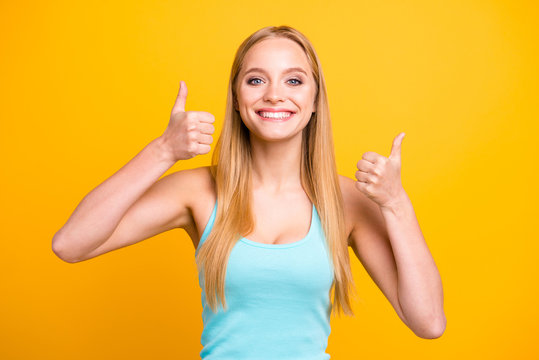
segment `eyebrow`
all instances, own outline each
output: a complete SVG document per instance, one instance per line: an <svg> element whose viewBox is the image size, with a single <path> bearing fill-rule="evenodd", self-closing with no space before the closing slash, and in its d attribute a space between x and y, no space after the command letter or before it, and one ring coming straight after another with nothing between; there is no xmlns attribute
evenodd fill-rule
<svg viewBox="0 0 539 360"><path fill-rule="evenodd" d="M303 68L299 67L293 67L284 70L284 73L287 73L296 71L304 73L307 77L307 74L305 70ZM251 68L244 73L244 75L247 75L249 73L254 72L258 72L267 73L264 69L254 67L256 68Z"/></svg>

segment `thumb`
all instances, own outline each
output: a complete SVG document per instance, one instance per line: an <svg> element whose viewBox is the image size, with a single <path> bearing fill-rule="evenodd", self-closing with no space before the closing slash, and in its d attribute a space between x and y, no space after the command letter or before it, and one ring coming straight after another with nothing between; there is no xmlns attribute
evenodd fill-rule
<svg viewBox="0 0 539 360"><path fill-rule="evenodd" d="M394 139L392 145L390 157L397 158L400 160L401 152L401 147L402 141L405 135L405 133L401 131Z"/></svg>
<svg viewBox="0 0 539 360"><path fill-rule="evenodd" d="M188 91L187 92L187 87L184 81L180 81L180 87L175 103L173 107L173 112L181 111L185 111L185 107L186 99Z"/></svg>

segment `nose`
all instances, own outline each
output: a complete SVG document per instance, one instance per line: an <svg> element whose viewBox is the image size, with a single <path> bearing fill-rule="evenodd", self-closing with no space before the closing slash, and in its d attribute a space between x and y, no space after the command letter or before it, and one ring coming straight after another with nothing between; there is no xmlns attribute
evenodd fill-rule
<svg viewBox="0 0 539 360"><path fill-rule="evenodd" d="M279 84L275 82L276 83L272 83L268 86L266 91L264 95L264 99L265 101L269 101L274 103L278 101L284 101L283 89L280 89Z"/></svg>

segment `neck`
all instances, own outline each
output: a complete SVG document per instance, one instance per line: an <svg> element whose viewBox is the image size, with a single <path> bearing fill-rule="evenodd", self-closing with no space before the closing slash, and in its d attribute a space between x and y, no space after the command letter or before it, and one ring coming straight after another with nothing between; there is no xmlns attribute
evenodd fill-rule
<svg viewBox="0 0 539 360"><path fill-rule="evenodd" d="M263 188L269 192L277 192L285 190L296 189L301 186L301 179L300 175L301 167L302 145L302 134L299 135L285 141L268 142L255 137L251 135L252 173L253 190Z"/></svg>

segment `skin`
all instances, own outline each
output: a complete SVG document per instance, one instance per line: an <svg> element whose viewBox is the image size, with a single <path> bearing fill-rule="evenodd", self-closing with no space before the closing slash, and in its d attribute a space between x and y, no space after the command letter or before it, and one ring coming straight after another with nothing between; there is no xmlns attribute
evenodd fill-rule
<svg viewBox="0 0 539 360"><path fill-rule="evenodd" d="M206 112L185 111L187 86L182 82L167 131L149 144L128 163L86 196L63 227L53 237L53 252L69 263L84 261L111 251L128 246L175 228L182 228L187 232L196 248L203 230L208 222L216 200L216 188L207 166L178 171L159 178L177 162L211 151L214 116ZM251 240L271 244L291 243L303 239L310 227L312 205L300 183L301 134L315 109L315 84L307 58L297 43L287 38L265 39L251 48L246 55L243 67L238 77L238 98L235 105L250 132L253 160L253 209L256 225L252 233L243 235ZM405 324L419 337L432 339L441 336L445 329L446 321L443 309L443 294L440 276L421 231L411 203L400 181L401 145L404 133L395 136L389 157L372 152L365 152L357 164L356 181L340 174L339 179L344 202L345 223L349 246ZM296 112L294 117L284 122L270 122L260 119L254 111L262 107L289 109ZM306 73L284 73L290 67L302 67ZM263 72L245 73L253 67L262 68Z"/></svg>
<svg viewBox="0 0 539 360"><path fill-rule="evenodd" d="M253 166L253 210L257 216L257 225L253 233L244 235L252 240L269 243L284 243L297 241L306 235L310 226L312 204L302 188L300 180L300 167L302 132L315 109L316 86L306 55L296 43L288 39L279 38L265 40L255 45L249 50L244 59L244 65L238 75L237 92L238 96L236 109L240 112L242 120L250 132ZM284 108L295 112L294 116L286 121L278 122L262 120L255 111L261 108ZM286 72L291 67L299 67L305 71ZM260 68L264 71L249 72L253 68Z"/></svg>

